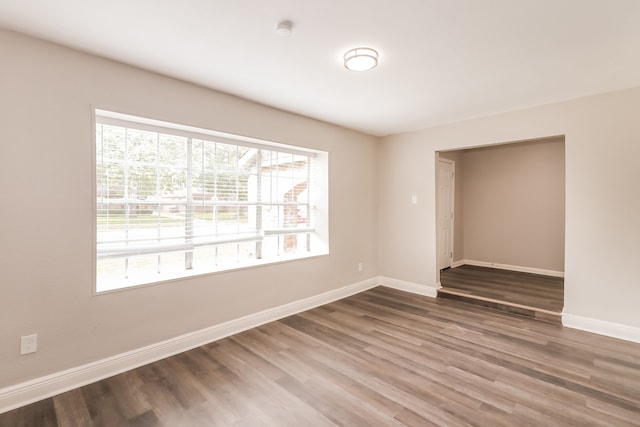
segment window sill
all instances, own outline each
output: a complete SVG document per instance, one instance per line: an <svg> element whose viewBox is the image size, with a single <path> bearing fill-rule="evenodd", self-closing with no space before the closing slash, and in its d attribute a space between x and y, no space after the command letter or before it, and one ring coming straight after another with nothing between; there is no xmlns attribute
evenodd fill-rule
<svg viewBox="0 0 640 427"><path fill-rule="evenodd" d="M284 256L276 260L252 260L248 262L239 263L235 266L231 267L228 265L213 269L195 269L188 271L182 271L174 273L159 274L157 280L149 281L147 275L146 280L138 279L126 279L121 282L100 286L94 285L94 296L123 291L158 285L210 275L221 274L262 267L286 263L294 261L310 259L329 255L329 251L317 251L300 255Z"/></svg>

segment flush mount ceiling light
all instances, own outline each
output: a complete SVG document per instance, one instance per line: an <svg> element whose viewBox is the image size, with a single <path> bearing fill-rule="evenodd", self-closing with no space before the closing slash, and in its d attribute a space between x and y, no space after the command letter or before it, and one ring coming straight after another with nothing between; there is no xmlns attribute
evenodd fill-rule
<svg viewBox="0 0 640 427"><path fill-rule="evenodd" d="M361 47L363 48L357 48L350 50L344 54L344 66L351 71L365 71L370 70L376 67L378 62L378 54L375 49Z"/></svg>

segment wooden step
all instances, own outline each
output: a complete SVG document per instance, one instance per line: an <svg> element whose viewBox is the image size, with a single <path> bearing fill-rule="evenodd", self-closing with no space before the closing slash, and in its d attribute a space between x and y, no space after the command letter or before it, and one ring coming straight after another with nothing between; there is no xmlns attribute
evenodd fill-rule
<svg viewBox="0 0 640 427"><path fill-rule="evenodd" d="M553 324L562 325L561 312L556 312L541 308L510 302L502 301L486 297L471 294L460 290L449 288L439 288L437 297L451 299L467 303L485 307L501 311L542 321Z"/></svg>

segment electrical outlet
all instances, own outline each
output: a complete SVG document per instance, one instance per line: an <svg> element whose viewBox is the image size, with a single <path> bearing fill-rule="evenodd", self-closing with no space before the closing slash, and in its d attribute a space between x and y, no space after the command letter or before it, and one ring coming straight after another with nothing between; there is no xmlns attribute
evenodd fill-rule
<svg viewBox="0 0 640 427"><path fill-rule="evenodd" d="M37 352L37 334L31 334L33 335L22 336L21 339L20 351L20 355L24 355Z"/></svg>
<svg viewBox="0 0 640 427"><path fill-rule="evenodd" d="M364 263L360 262L358 264L358 271L361 272L363 271L363 264Z"/></svg>

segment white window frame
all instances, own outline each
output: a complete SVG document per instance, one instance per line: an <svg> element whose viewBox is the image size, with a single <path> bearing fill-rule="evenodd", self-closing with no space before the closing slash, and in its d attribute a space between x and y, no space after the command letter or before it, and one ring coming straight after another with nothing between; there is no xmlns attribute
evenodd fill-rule
<svg viewBox="0 0 640 427"><path fill-rule="evenodd" d="M94 118L93 147L93 163L94 167L93 180L94 203L93 215L94 237L94 290L96 294L156 284L206 274L210 274L324 255L329 254L328 217L328 152L321 151L183 125L104 110L92 109ZM97 144L97 128L102 125L109 125L187 138L188 152L187 158L191 158L192 139L257 149L257 182L260 184L261 156L262 150L289 154L313 159L314 167L314 174L308 178L309 197L305 204L308 217L313 219L305 227L262 229L261 213L255 214L256 233L214 238L208 240L187 238L184 243L163 245L140 246L100 247L104 243L98 237L98 207L100 203L98 193ZM132 257L144 255L158 255L158 264L161 255L170 252L185 252L185 270L168 274L159 274L154 278L130 280L123 278L117 283L107 283L100 281L98 263L107 259L121 258L128 259ZM199 246L214 246L242 242L256 242L256 252L260 255L252 259L239 259L236 265L227 265L217 266L212 264L194 269L186 255ZM261 257L261 241L268 236L284 236L286 235L306 235L306 250L286 254L278 252L277 256ZM262 212L260 195L256 195L259 200L246 202L247 205L258 206L255 212ZM125 198L126 212L134 201ZM193 174L193 168L189 161L189 177ZM272 201L265 205L272 207L279 204ZM189 198L191 208L193 212L193 198ZM188 207L185 221L189 221ZM283 207L293 203L280 203ZM191 183L187 187L190 194ZM261 192L259 184L256 192ZM191 214L191 225L193 222L193 213Z"/></svg>

